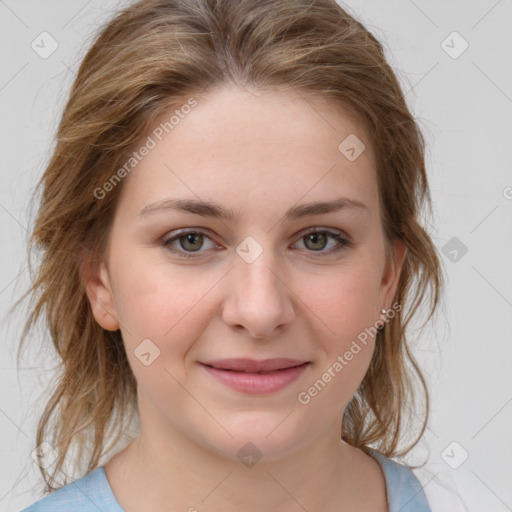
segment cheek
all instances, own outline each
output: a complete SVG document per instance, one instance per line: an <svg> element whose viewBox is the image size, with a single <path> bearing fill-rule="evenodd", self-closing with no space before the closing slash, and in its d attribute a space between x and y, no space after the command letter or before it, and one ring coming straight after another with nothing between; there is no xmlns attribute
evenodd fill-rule
<svg viewBox="0 0 512 512"><path fill-rule="evenodd" d="M173 409L185 410L189 405L190 398L180 383L186 382L189 366L183 362L194 360L193 353L196 340L200 338L211 318L212 312L208 292L217 280L194 277L189 273L181 271L170 276L157 266L151 270L138 273L134 267L123 283L123 294L118 313L122 316L122 335L128 359L140 389L144 395L164 416L169 413L168 407L171 402Z"/></svg>
<svg viewBox="0 0 512 512"><path fill-rule="evenodd" d="M310 380L310 387L301 391L306 393L303 399L313 401L319 413L325 408L336 408L340 411L346 406L359 386L369 366L374 351L375 331L371 329L375 324L375 306L378 296L378 277L373 267L365 263L364 258L360 258L357 263L338 268L334 272L308 280L309 286L304 285L299 295L306 305L305 311L318 328L315 337L322 353L317 370Z"/></svg>
<svg viewBox="0 0 512 512"><path fill-rule="evenodd" d="M354 267L351 271L341 272L339 277L318 281L322 286L312 288L303 294L309 316L318 326L315 337L321 352L316 369L297 398L299 403L307 407L312 417L322 417L327 409L335 414L341 414L359 387L367 371L374 352L375 339L371 328L375 322L373 305L375 300L375 286L369 272L363 269L359 271Z"/></svg>
<svg viewBox="0 0 512 512"><path fill-rule="evenodd" d="M329 351L336 350L342 350L366 328L372 327L377 319L375 313L378 296L377 277L372 269L362 262L361 263L337 267L335 271L316 276L312 279L302 280L302 284L298 293L311 317L316 318L316 322L325 332L325 342Z"/></svg>
<svg viewBox="0 0 512 512"><path fill-rule="evenodd" d="M208 293L218 280L213 276L204 277L199 268L186 270L176 267L175 271L170 271L171 266L164 263L143 264L132 261L133 263L118 271L117 278L119 292L116 296L116 311L122 327L123 337L127 350L133 351L144 339L150 339L165 354L170 355L170 362L177 359L171 356L184 353L205 328L204 323L208 322Z"/></svg>

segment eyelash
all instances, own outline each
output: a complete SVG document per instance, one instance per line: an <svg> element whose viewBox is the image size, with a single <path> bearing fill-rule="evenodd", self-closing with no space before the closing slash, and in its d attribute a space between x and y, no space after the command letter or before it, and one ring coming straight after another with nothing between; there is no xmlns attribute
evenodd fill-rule
<svg viewBox="0 0 512 512"><path fill-rule="evenodd" d="M353 246L353 242L343 237L338 233L326 230L316 229L310 229L301 236L300 239L314 233L320 233L332 238L336 241L338 245L328 251L306 251L309 252L316 253L321 257L326 257L340 252ZM161 246L180 257L188 259L200 257L200 253L205 252L200 250L188 252L183 250L176 249L170 246L170 243L180 238L189 234L200 234L211 240L211 238L203 231L199 229L188 229L180 232L174 236L163 241Z"/></svg>

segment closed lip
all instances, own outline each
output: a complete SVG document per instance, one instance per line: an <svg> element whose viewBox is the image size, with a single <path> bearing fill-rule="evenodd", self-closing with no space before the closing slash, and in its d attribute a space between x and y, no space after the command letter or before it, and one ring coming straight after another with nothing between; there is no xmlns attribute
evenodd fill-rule
<svg viewBox="0 0 512 512"><path fill-rule="evenodd" d="M268 372L287 369L309 363L309 361L286 358L277 358L258 360L247 358L229 358L231 359L214 360L201 362L201 364L221 370L226 370L251 373L257 373Z"/></svg>

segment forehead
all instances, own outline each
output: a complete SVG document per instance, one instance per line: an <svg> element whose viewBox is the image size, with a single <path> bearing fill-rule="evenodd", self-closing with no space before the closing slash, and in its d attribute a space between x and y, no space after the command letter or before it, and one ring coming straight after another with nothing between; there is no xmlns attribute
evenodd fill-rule
<svg viewBox="0 0 512 512"><path fill-rule="evenodd" d="M129 206L142 208L149 202L171 197L192 198L222 202L238 212L237 204L247 209L249 201L262 205L268 203L298 203L302 197L310 201L345 196L371 204L377 201L377 185L372 146L364 128L348 110L332 100L295 91L270 91L252 90L235 87L222 87L205 95L193 97L197 103L194 107L180 110L179 104L159 119L143 141L151 139L153 147L128 176L122 196Z"/></svg>

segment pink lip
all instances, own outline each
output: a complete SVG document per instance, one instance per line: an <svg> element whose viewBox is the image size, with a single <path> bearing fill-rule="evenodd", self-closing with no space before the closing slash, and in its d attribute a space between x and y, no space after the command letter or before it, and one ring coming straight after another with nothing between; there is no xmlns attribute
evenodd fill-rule
<svg viewBox="0 0 512 512"><path fill-rule="evenodd" d="M259 361L248 359L229 359L200 363L211 375L222 383L236 390L250 394L258 394L274 392L284 388L296 380L309 365L309 362L285 358L278 358Z"/></svg>
<svg viewBox="0 0 512 512"><path fill-rule="evenodd" d="M307 361L288 358L276 358L260 360L256 360L248 358L232 358L228 359L205 361L201 363L222 370L232 370L242 372L258 373L259 372L267 372L285 369L297 366L307 362Z"/></svg>

